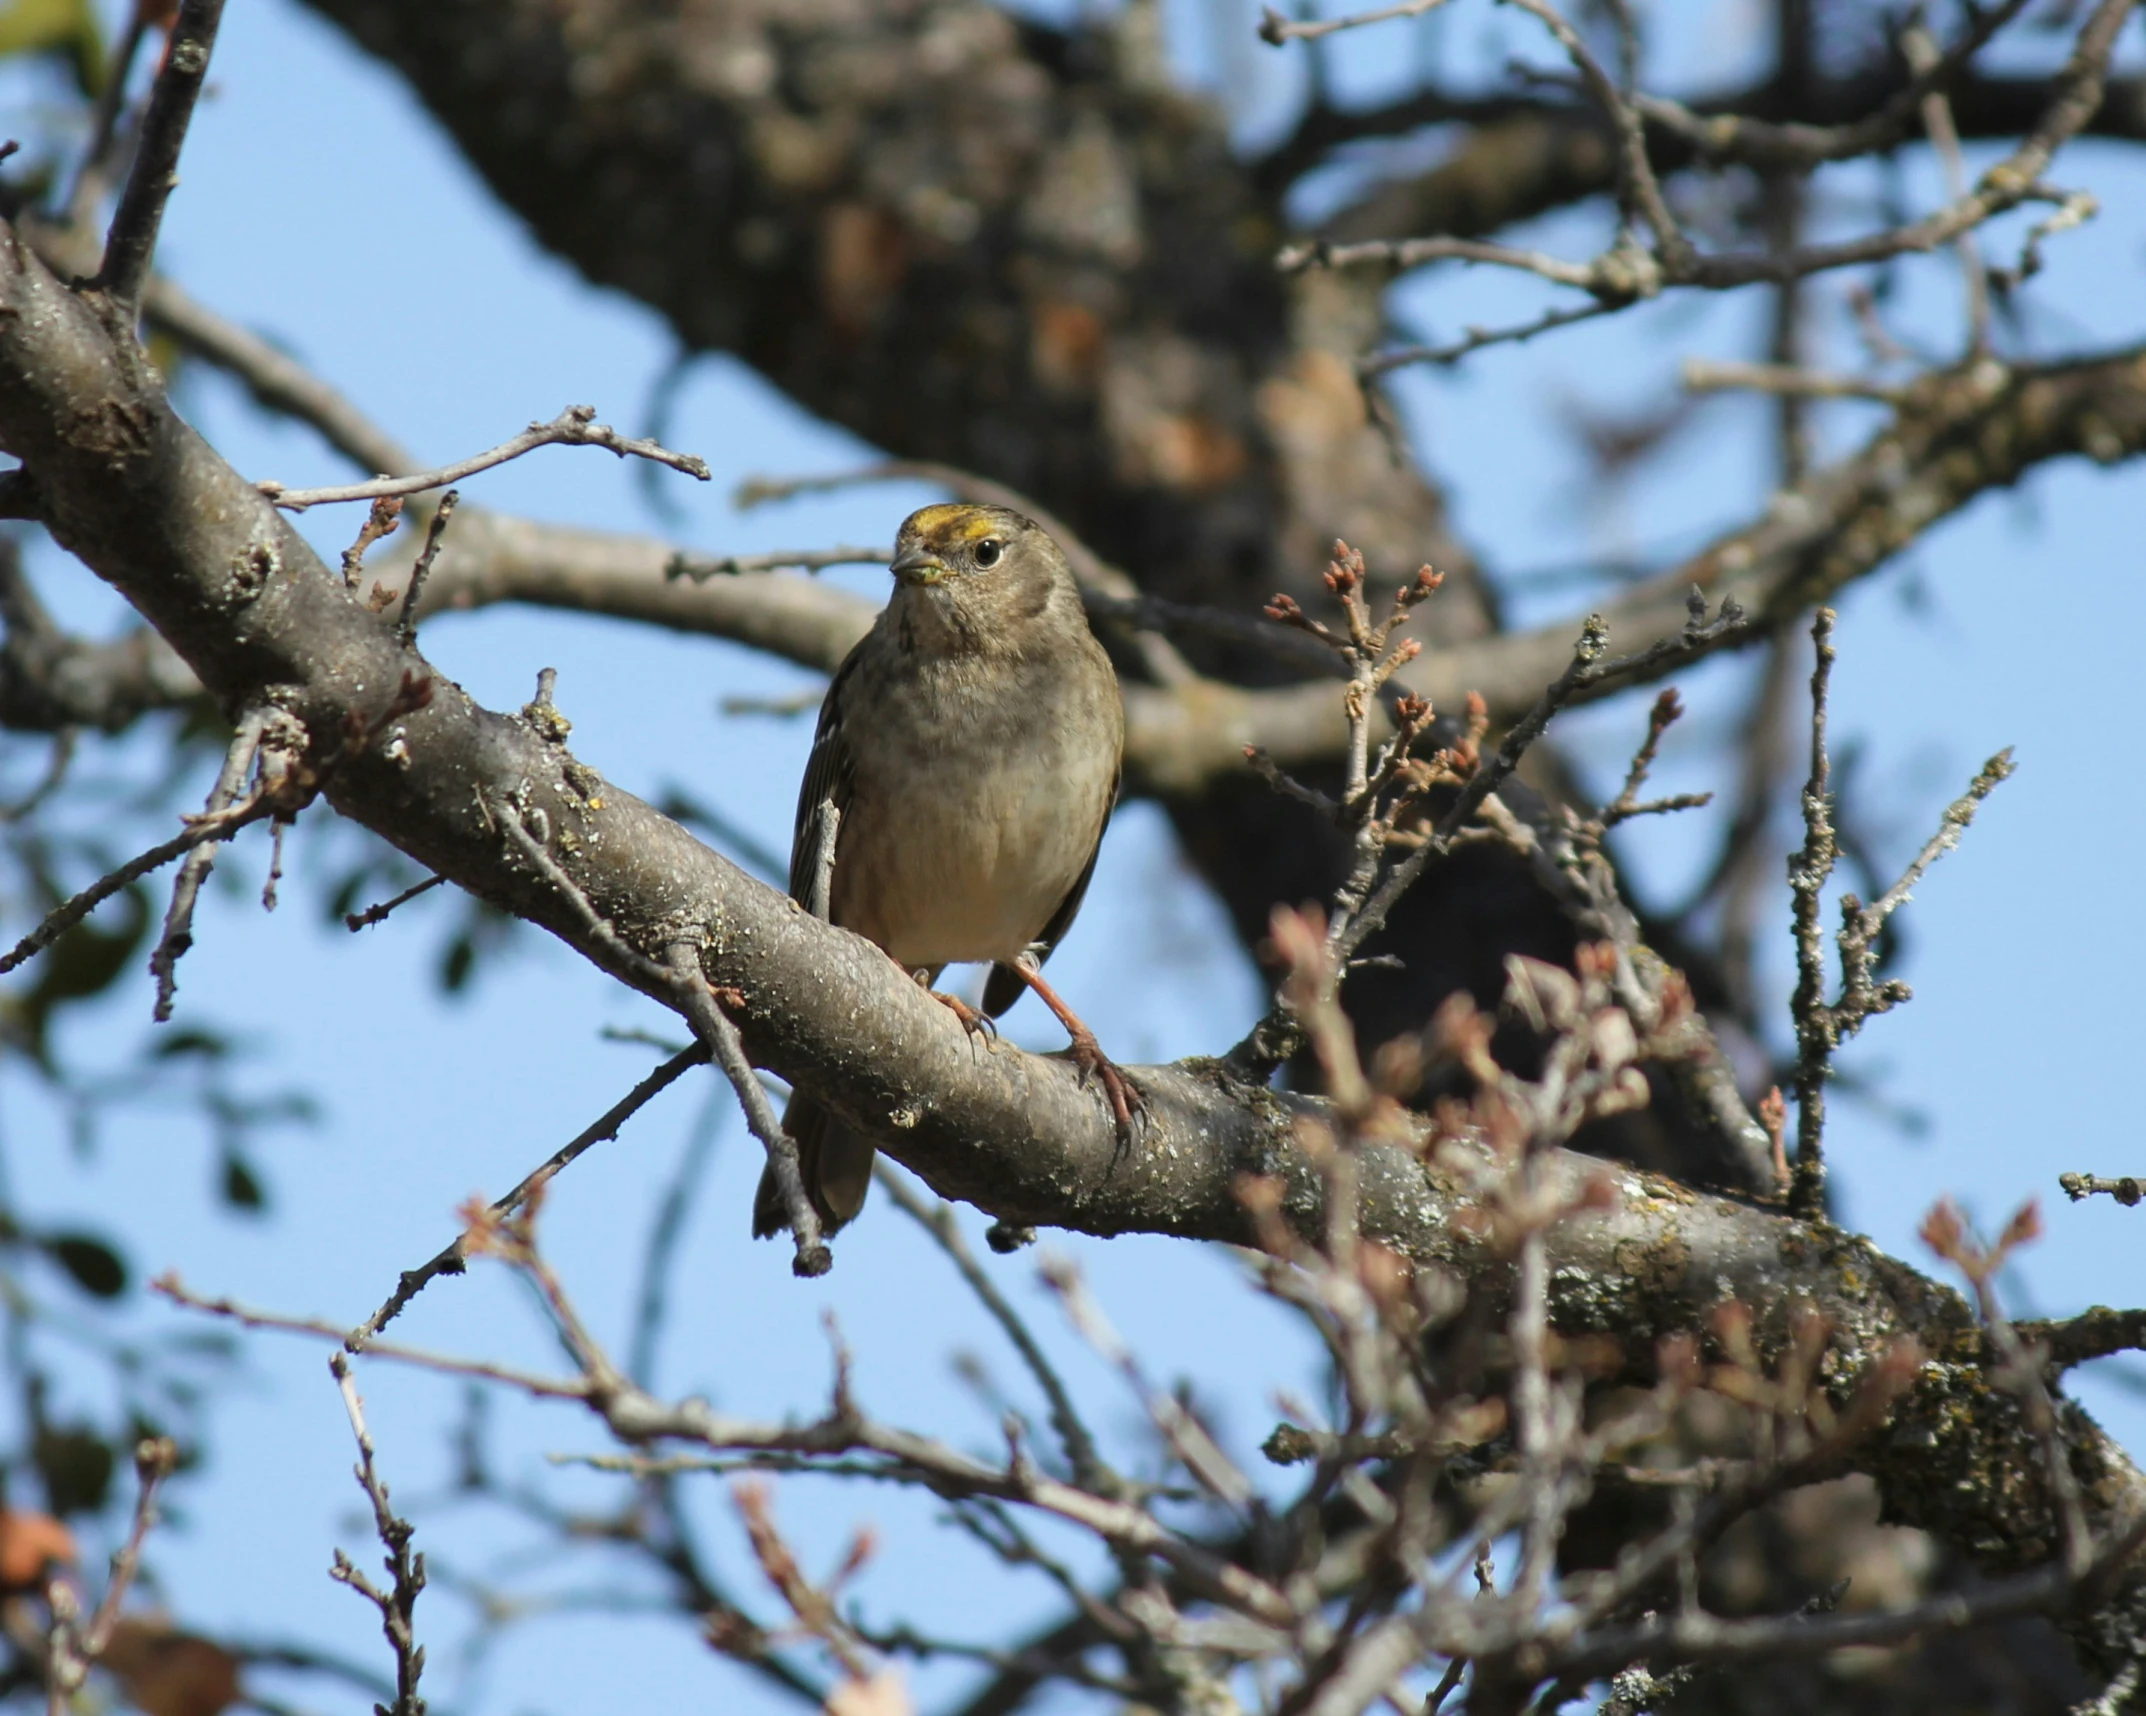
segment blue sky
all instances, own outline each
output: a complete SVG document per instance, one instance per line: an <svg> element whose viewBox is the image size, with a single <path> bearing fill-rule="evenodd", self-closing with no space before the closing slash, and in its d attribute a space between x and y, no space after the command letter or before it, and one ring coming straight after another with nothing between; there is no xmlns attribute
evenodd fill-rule
<svg viewBox="0 0 2146 1716"><path fill-rule="evenodd" d="M2133 711L2146 476L2068 465L1983 502L1842 603L1834 730L1862 744L1864 792L1887 860L1905 858L1985 754L2014 743L2021 770L1908 907L1914 1004L1874 1023L1847 1062L1928 1123L1913 1137L1866 1104L1837 1103L1831 1141L1843 1216L1918 1263L1915 1223L1946 1192L1992 1223L2039 1195L2051 1235L2017 1271L2021 1299L2044 1312L2145 1299L2136 1212L2062 1203L2059 1170L2131 1171L2146 926L2121 906L2146 828L2131 782L2146 760ZM353 1322L449 1236L461 1200L502 1190L615 1099L655 1057L599 1033L671 1022L544 939L524 935L459 1001L439 996L432 973L456 904L434 895L359 938L325 923L314 883L353 847L316 812L298 830L285 907L270 918L253 901L264 855L244 844L225 865L181 974L179 1019L218 1022L252 1045L251 1079L303 1083L324 1118L263 1153L275 1209L257 1221L222 1206L198 1127L175 1115L126 1115L85 1158L20 1073L0 1072L10 1196L38 1221L102 1226L143 1266L252 1303ZM395 82L286 0L233 6L169 223L163 263L204 301L285 341L424 456L445 460L582 401L634 428L676 353L657 318L537 252ZM955 1379L953 1353L973 1348L1019 1401L1033 1396L929 1245L882 1200L843 1243L836 1272L809 1286L745 1234L755 1155L722 1094L691 1079L562 1180L545 1212L545 1242L593 1326L623 1346L652 1208L713 1101L714 1151L684 1229L658 1383L761 1416L816 1410L829 1377L823 1310L858 1351L860 1395L876 1414L988 1445L995 1420ZM1405 409L1468 534L1502 571L1689 544L1749 511L1766 480L1753 408L1722 402L1615 506L1598 501L1558 413L1571 397L1605 409L1656 399L1681 354L1746 355L1755 303L1656 305L1645 341L1618 321L1402 383ZM722 1695L751 1710L768 1700L673 1618L544 1615L473 1656L464 1581L652 1590L599 1552L553 1567L538 1532L445 1495L460 1387L375 1365L361 1372L384 1467L443 1577L420 1608L436 1697L454 1710L573 1710ZM149 1561L163 1595L187 1622L244 1638L301 1637L386 1664L371 1612L324 1576L331 1544L366 1551L343 1414L318 1347L267 1335L246 1343L243 1380L213 1412L210 1464L182 1486ZM724 645L565 616L499 612L431 624L427 652L486 703L517 706L551 665L582 757L644 795L677 784L784 848L808 723L717 715L722 697L800 690L808 677ZM664 532L704 550L882 539L925 491L876 489L738 516L726 496L743 476L840 468L870 455L723 359L698 359L679 386L668 437L715 467L709 486L665 475L660 520L635 473L600 452L551 449L465 486L471 501L562 521ZM1262 987L1150 807L1119 815L1086 910L1052 972L1122 1060L1158 1059L1225 1046L1260 1007ZM1274 1389L1304 1387L1310 1349L1284 1316L1241 1290L1227 1254L1164 1242L1046 1240L1075 1258L1157 1376L1190 1375L1243 1452L1272 1427ZM778 1506L820 1566L866 1521L883 1543L858 1595L877 1620L908 1612L978 1640L1052 1609L1044 1582L994 1574L913 1498L790 1481ZM2103 219L2051 249L2041 349L2133 338L2146 236L2146 166L2084 145L2060 175L2101 192ZM435 1287L405 1322L407 1339L536 1365L558 1362L522 1293L486 1272ZM248 474L306 483L345 475L307 433L269 421L211 376L185 389L193 419ZM550 1471L544 1456L600 1446L574 1414L498 1401L492 1414L501 1471L595 1506L612 1481ZM1718 735L1750 664L1725 661L1694 676L1659 779L1670 790L1725 785ZM1061 1356L1102 1426L1129 1437L1135 1403L1062 1329L1030 1254L991 1265ZM1248 135L1286 98L1293 72L1279 57L1218 55L1191 6L1174 11L1173 42L1193 71L1231 81ZM1485 272L1413 283L1398 308L1431 331L1527 313L1529 293ZM151 1029L146 978L80 1027L84 1058L110 1062ZM1910 271L1897 314L1935 339L1956 325L1956 277L1939 258ZM1644 700L1625 698L1575 719L1568 735L1605 768L1644 728ZM1712 838L1706 812L1635 841L1645 876L1690 873ZM733 1522L712 1484L698 1509L717 1564L759 1600ZM55 607L83 624L110 624L109 600L48 557L40 566ZM2088 1376L2083 1395L2134 1447L2146 1442L2146 1416L2128 1393ZM1734 19L1672 42L1713 67L1737 58ZM1351 43L1339 73L1370 92L1402 57ZM168 1340L187 1322L136 1295L130 1326ZM1440 53L1484 53L1478 16L1456 12ZM1829 220L1867 220L1866 186L1830 185ZM1577 251L1597 235L1572 218L1528 237ZM313 512L305 527L339 550L356 518ZM1039 1010L1023 1007L1009 1034L1057 1048ZM291 1685L309 1708L354 1706L337 1689ZM1785 888L1771 974L1786 993Z"/></svg>

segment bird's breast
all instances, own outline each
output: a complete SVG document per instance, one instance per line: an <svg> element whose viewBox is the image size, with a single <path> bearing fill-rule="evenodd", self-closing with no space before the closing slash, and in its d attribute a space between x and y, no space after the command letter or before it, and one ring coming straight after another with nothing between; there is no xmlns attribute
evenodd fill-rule
<svg viewBox="0 0 2146 1716"><path fill-rule="evenodd" d="M874 720L853 739L854 789L839 832L831 906L833 921L869 937L907 968L1014 958L1034 942L1086 867L1104 821L1119 761L1120 717L1114 684L1087 676L1029 673L1017 685L978 685L979 672L940 671L919 676L911 697L870 699Z"/></svg>

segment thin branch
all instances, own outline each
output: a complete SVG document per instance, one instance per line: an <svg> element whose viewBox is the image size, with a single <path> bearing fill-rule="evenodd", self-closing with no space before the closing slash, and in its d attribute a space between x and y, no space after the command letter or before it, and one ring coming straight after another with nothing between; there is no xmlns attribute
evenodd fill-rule
<svg viewBox="0 0 2146 1716"><path fill-rule="evenodd" d="M168 40L164 61L151 92L132 169L111 224L96 287L130 320L135 313L150 269L167 200L177 183L178 160L207 71L223 8L223 0L183 0Z"/></svg>
<svg viewBox="0 0 2146 1716"><path fill-rule="evenodd" d="M852 565L886 565L893 557L890 549L840 546L822 550L774 551L741 555L702 556L681 551L675 554L665 569L666 579L687 579L698 584L711 578L786 570L814 573L832 567Z"/></svg>
<svg viewBox="0 0 2146 1716"><path fill-rule="evenodd" d="M2077 1202L2096 1194L2108 1195L2126 1207L2134 1207L2146 1198L2146 1179L2130 1176L2110 1178L2084 1173L2068 1172L2059 1176L2059 1185L2073 1202Z"/></svg>
<svg viewBox="0 0 2146 1716"><path fill-rule="evenodd" d="M492 1217L501 1221L515 1214L558 1173L597 1143L616 1139L625 1122L690 1068L704 1063L708 1057L706 1048L696 1044L678 1052L650 1072L622 1098L489 1207ZM469 1253L467 1230L428 1262L401 1275L395 1292L365 1321L340 1337L352 1353L368 1350L378 1333L438 1276L463 1273Z"/></svg>
<svg viewBox="0 0 2146 1716"><path fill-rule="evenodd" d="M1449 366L1479 350L1496 345L1524 343L1538 335L1612 313L1626 306L1615 301L1599 300L1588 304L1552 309L1530 321L1500 328L1469 327L1460 340L1441 345L1416 345L1368 356L1358 362L1359 377L1369 381L1400 367L1421 363Z"/></svg>
<svg viewBox="0 0 2146 1716"><path fill-rule="evenodd" d="M396 626L397 637L406 645L415 644L417 604L440 548L446 528L459 501L459 491L449 488L440 498L428 523L425 542L413 565L402 595ZM346 561L346 577L349 569Z"/></svg>
<svg viewBox="0 0 2146 1716"><path fill-rule="evenodd" d="M203 839L188 852L178 872L160 938L150 956L149 969L157 983L154 1018L161 1024L171 1018L175 993L177 962L192 945L192 918L199 891L211 871L220 842ZM240 721L203 810L211 818L228 810L237 797L253 767L273 711L265 706L249 711Z"/></svg>
<svg viewBox="0 0 2146 1716"><path fill-rule="evenodd" d="M108 57L103 70L104 81L93 108L89 126L89 139L63 208L66 225L78 231L86 230L106 189L121 117L125 110L127 87L142 42L151 26L150 8L135 6L119 46Z"/></svg>
<svg viewBox="0 0 2146 1716"><path fill-rule="evenodd" d="M178 835L123 864L57 908L0 960L0 975L14 969L49 946L99 905L129 885L206 841L220 841L276 812L278 806L264 795L215 815L189 819L189 825Z"/></svg>
<svg viewBox="0 0 2146 1716"><path fill-rule="evenodd" d="M583 1400L588 1392L584 1379L549 1377L504 1366L386 1342L374 1342L365 1349L365 1355L439 1373L501 1383L542 1399ZM149 1280L148 1289L180 1307L237 1323L248 1330L267 1330L345 1345L348 1332L327 1319L292 1316L251 1307L225 1296L212 1297L194 1292L171 1270Z"/></svg>
<svg viewBox="0 0 2146 1716"><path fill-rule="evenodd" d="M366 520L352 544L343 554L341 564L345 585L354 591L360 586L365 555L374 544L391 534L398 528L404 506L403 500L397 497L384 497L372 503ZM410 602L405 598L403 619L408 622Z"/></svg>
<svg viewBox="0 0 2146 1716"><path fill-rule="evenodd" d="M433 888L444 884L445 877L433 874L387 900L368 907L362 912L346 913L343 920L347 930L354 934L384 920L396 909Z"/></svg>
<svg viewBox="0 0 2146 1716"><path fill-rule="evenodd" d="M823 1240L818 1216L804 1188L795 1140L786 1133L745 1053L740 1035L706 981L697 944L677 941L667 951L679 1006L709 1055L718 1063L736 1091L750 1128L764 1146L794 1238L793 1273L806 1279L824 1274L832 1267L833 1255Z"/></svg>
<svg viewBox="0 0 2146 1716"><path fill-rule="evenodd" d="M1905 403L1910 390L1905 386L1769 363L1721 362L1689 358L1681 368L1682 385L1693 393L1744 389L1805 398L1858 398L1896 406Z"/></svg>
<svg viewBox="0 0 2146 1716"><path fill-rule="evenodd" d="M1619 198L1629 217L1636 215L1653 233L1656 253L1646 257L1621 242L1597 261L1605 273L1598 291L1607 289L1626 297L1651 297L1661 284L1658 270L1679 271L1696 255L1669 207L1647 153L1643 123L1638 112L1597 61L1577 29L1545 0L1508 0L1539 20L1560 44L1610 122L1618 142ZM1614 279L1611 269L1625 277Z"/></svg>
<svg viewBox="0 0 2146 1716"><path fill-rule="evenodd" d="M309 489L293 489L269 480L255 486L283 510L300 511L318 505L412 495L445 487L548 445L593 446L609 450L621 457L641 457L708 481L711 475L703 459L675 452L651 440L623 436L609 426L596 422L594 406L571 406L548 423L532 423L524 432L489 450L445 467L407 475L377 478L369 482Z"/></svg>
<svg viewBox="0 0 2146 1716"><path fill-rule="evenodd" d="M1287 275L1316 267L1341 269L1380 261L1399 272L1434 262L1451 260L1500 266L1531 273L1555 284L1593 292L1599 281L1592 263L1571 263L1543 252L1524 250L1482 240L1441 236L1405 239L1380 239L1341 244L1318 240L1286 247L1276 255L1276 269Z"/></svg>
<svg viewBox="0 0 2146 1716"><path fill-rule="evenodd" d="M1933 84L1921 100L1923 127L1939 159L1947 197L1956 204L1968 194L1967 168L1951 106L1942 85ZM1973 228L1962 231L1953 242L1961 271L1969 321L1968 357L1980 357L1990 349L1990 289ZM1901 47L1911 70L1920 79L1936 71L1942 57L1923 15L1912 12L1901 36Z"/></svg>
<svg viewBox="0 0 2146 1716"><path fill-rule="evenodd" d="M1674 287L1721 291L1759 283L1784 284L1807 276L1955 245L1994 217L2030 201L2065 203L2068 195L2043 181L2056 152L2085 125L2102 103L2115 41L2136 0L2101 0L2081 28L2040 120L2009 157L1928 215L1842 242L1702 255L1676 225L1647 156L1640 101L1620 95L1574 29L1544 0L1511 0L1552 30L1610 120L1617 141L1619 193L1628 217L1642 219L1655 235L1652 249L1638 248L1628 232L1585 264L1463 239L1434 239L1291 247L1284 255L1291 268L1395 261L1417 244L1419 260L1464 259L1506 267L1590 292L1600 303L1560 315L1579 320L1587 308L1618 307ZM1373 361L1388 369L1398 362L1451 359L1447 351L1398 353ZM1547 316L1541 323L1474 341L1479 346L1561 324ZM1918 79L1917 106L1943 97Z"/></svg>
<svg viewBox="0 0 2146 1716"><path fill-rule="evenodd" d="M942 1201L930 1204L917 1195L908 1179L881 1161L874 1170L881 1191L932 1237L1018 1352L1049 1404L1052 1423L1058 1434L1075 1481L1087 1489L1106 1494L1117 1482L1100 1457L1093 1437L1074 1406L1071 1395L1028 1328L968 1248L952 1206Z"/></svg>
<svg viewBox="0 0 2146 1716"><path fill-rule="evenodd" d="M1264 8L1256 31L1260 39L1276 46L1281 46L1292 40L1312 41L1337 32L1395 20L1419 17L1445 4L1448 0L1400 0L1400 3L1367 12L1326 19L1292 20L1270 6Z"/></svg>
<svg viewBox="0 0 2146 1716"><path fill-rule="evenodd" d="M1531 709L1510 727L1495 754L1476 769L1423 845L1394 869L1335 946L1336 957L1344 960L1354 954L1430 864L1449 853L1456 835L1509 776L1554 716L1592 685L1644 675L1682 659L1693 659L1752 624L1740 606L1727 600L1713 620L1705 620L1705 603L1696 588L1687 607L1687 623L1680 636L1663 639L1629 656L1609 657L1609 630L1601 615L1588 616L1565 671L1542 692Z"/></svg>
<svg viewBox="0 0 2146 1716"><path fill-rule="evenodd" d="M136 1444L134 1460L139 1490L127 1539L112 1557L106 1590L86 1625L79 1623L73 1591L58 1583L48 1592L53 1614L45 1667L49 1708L63 1716L72 1706L86 1680L89 1669L105 1656L127 1594L138 1572L143 1545L159 1520L157 1501L163 1485L177 1468L180 1450L168 1437L146 1437Z"/></svg>
<svg viewBox="0 0 2146 1716"><path fill-rule="evenodd" d="M1877 981L1877 946L1884 927L1936 860L1957 846L1983 800L2015 771L2010 748L1989 758L1961 796L1948 805L1935 832L1890 888L1868 908L1852 893L1841 899L1842 925L1836 938L1843 970L1842 994L1832 1009L1839 1041L1853 1035L1868 1018L1910 998L1905 983Z"/></svg>
<svg viewBox="0 0 2146 1716"><path fill-rule="evenodd" d="M355 1474L371 1505L376 1532L387 1552L384 1563L391 1580L390 1590L382 1591L337 1548L330 1576L361 1594L376 1607L396 1661L396 1698L380 1716L425 1716L426 1704L417 1690L426 1654L414 1635L414 1607L426 1581L424 1556L410 1551L415 1527L392 1511L386 1484L377 1471L374 1449L347 1356L341 1350L330 1354L330 1368L336 1379L359 1450L359 1460Z"/></svg>
<svg viewBox="0 0 2146 1716"><path fill-rule="evenodd" d="M139 1491L127 1540L113 1555L108 1585L82 1641L85 1655L92 1660L102 1654L140 1564L141 1553L149 1533L159 1521L157 1502L163 1485L179 1467L179 1448L169 1437L147 1437L137 1443L133 1456Z"/></svg>
<svg viewBox="0 0 2146 1716"><path fill-rule="evenodd" d="M1820 915L1822 891L1837 861L1838 847L1831 819L1830 767L1826 746L1827 697L1835 653L1832 643L1834 611L1821 606L1812 619L1815 660L1811 681L1810 770L1801 800L1806 840L1788 862L1798 979L1790 1007L1798 1045L1795 1082L1798 1111L1798 1148L1790 1194L1790 1209L1808 1217L1822 1213L1824 1201L1824 1090L1838 1036L1825 996L1824 946Z"/></svg>

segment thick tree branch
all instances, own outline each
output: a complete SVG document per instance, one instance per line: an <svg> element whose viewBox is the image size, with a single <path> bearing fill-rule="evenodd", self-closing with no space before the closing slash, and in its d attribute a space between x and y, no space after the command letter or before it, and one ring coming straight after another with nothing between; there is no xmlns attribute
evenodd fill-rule
<svg viewBox="0 0 2146 1716"><path fill-rule="evenodd" d="M1257 1226L1238 1196L1246 1174L1277 1182L1282 1212L1303 1233L1321 1232L1324 1177L1297 1144L1296 1118L1325 1114L1322 1103L1237 1083L1212 1061L1144 1070L1150 1125L1141 1147L1124 1151L1103 1103L1062 1059L983 1048L871 944L821 923L571 759L552 724L492 714L445 681L357 599L261 496L172 413L148 364L9 233L0 244L0 444L34 470L57 536L141 609L229 708L274 703L330 755L429 677L433 694L329 772L324 791L339 809L479 896L544 926L596 963L675 1005L671 983L646 975L659 951L692 941L759 1061L816 1091L944 1194L973 1200L1010 1222L1250 1241ZM1845 1377L1911 1331L1931 1355L1892 1423L1853 1456L1878 1479L1893 1517L1923 1525L1999 1573L2042 1563L2056 1540L2045 1485L2019 1458L2019 1407L1983 1376L1984 1336L1962 1300L1842 1232L1554 1151L1541 1160L1543 1196L1586 1211L1549 1232L1550 1317L1561 1332L1605 1334L1642 1370L1660 1334L1696 1327L1730 1298L1750 1308L1760 1345L1778 1347L1802 1305L1825 1318ZM1511 1257L1469 1210L1482 1185L1465 1154L1432 1167L1405 1146L1364 1146L1355 1191L1365 1233L1406 1256L1460 1272L1494 1303L1511 1289ZM2146 1511L2142 1477L2081 1411L2063 1408L2061 1429L2091 1527L2105 1539ZM2119 1648L2088 1619L2073 1621L2074 1638L2097 1661ZM497 820L502 803L547 855L537 866ZM2146 1572L2127 1562L2111 1604L2130 1601Z"/></svg>

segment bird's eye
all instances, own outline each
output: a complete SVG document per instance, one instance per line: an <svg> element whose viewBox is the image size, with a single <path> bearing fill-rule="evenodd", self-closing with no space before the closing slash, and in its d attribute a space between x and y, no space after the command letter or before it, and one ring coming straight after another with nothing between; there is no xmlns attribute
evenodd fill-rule
<svg viewBox="0 0 2146 1716"><path fill-rule="evenodd" d="M987 568L996 564L1001 557L1003 545L997 538L985 538L977 544L974 550L974 561L980 567Z"/></svg>

